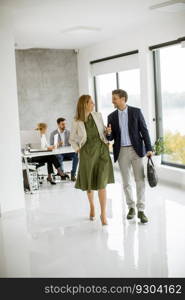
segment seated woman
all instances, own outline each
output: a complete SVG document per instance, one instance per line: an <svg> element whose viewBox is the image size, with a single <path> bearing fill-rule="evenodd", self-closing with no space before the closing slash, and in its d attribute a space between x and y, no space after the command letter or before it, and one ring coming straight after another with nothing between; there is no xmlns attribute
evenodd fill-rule
<svg viewBox="0 0 185 300"><path fill-rule="evenodd" d="M48 173L47 181L54 185L55 184L57 184L52 180L52 176L50 176L54 173L53 166L54 165L58 172L58 173L61 177L64 176L64 175L60 168L60 164L57 159L55 155L46 155L48 156L44 156L36 157L32 158L32 162L45 163L47 163L47 167ZM37 126L36 130L40 131L41 141L41 149L52 150L56 147L53 146L49 146L47 142L46 136L47 128L47 124L45 123L39 123Z"/></svg>

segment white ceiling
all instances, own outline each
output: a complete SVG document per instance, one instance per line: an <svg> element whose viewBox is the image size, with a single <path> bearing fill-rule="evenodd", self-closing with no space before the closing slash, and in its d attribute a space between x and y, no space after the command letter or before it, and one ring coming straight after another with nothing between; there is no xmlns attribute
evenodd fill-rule
<svg viewBox="0 0 185 300"><path fill-rule="evenodd" d="M51 48L74 49L83 48L113 37L128 29L136 27L137 25L141 27L150 22L162 18L168 18L170 13L150 10L149 6L164 2L163 0L0 0L1 4L4 2L6 6L10 6L13 10L14 29L15 41L18 49L25 48ZM171 13L177 15L178 13Z"/></svg>

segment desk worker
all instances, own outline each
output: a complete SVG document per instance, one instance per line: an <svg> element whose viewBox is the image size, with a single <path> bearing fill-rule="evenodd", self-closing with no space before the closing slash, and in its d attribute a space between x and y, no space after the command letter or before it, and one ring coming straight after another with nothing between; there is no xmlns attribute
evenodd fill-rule
<svg viewBox="0 0 185 300"><path fill-rule="evenodd" d="M41 156L32 158L31 161L37 163L47 163L47 168L48 174L47 181L51 184L53 185L57 183L52 180L52 174L54 173L53 166L57 169L58 173L62 178L63 174L60 168L60 164L57 159L55 155L48 155L46 156ZM38 130L40 132L41 142L41 149L50 150L52 150L56 147L52 146L49 146L47 142L46 136L47 128L47 124L45 123L38 123L37 128L34 130Z"/></svg>
<svg viewBox="0 0 185 300"><path fill-rule="evenodd" d="M66 127L66 119L61 117L57 119L57 124L58 128L51 133L50 138L50 143L51 145L55 145L55 137L57 137L57 146L60 147L70 146L69 140L70 132ZM65 177L64 167L63 160L72 160L71 180L72 181L76 181L76 173L78 162L78 154L74 152L72 153L67 153L57 154L56 156L60 164L60 168L61 170L64 174L63 176Z"/></svg>

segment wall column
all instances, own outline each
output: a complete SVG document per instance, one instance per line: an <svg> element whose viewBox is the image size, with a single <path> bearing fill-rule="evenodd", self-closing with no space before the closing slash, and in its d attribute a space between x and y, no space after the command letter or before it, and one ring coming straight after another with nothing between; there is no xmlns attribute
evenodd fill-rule
<svg viewBox="0 0 185 300"><path fill-rule="evenodd" d="M11 15L8 9L0 7L0 84L0 155L0 164L1 168L0 177L0 211L1 215L10 211L24 208L24 198L22 174L21 154L20 145L20 134L19 123L18 108L17 91L16 78L15 55L14 44L13 29L11 25L12 19Z"/></svg>

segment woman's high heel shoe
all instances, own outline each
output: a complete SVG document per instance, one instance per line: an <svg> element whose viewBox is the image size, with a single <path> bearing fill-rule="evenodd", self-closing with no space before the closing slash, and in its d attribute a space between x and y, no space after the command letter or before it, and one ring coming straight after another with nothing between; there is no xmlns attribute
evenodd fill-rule
<svg viewBox="0 0 185 300"><path fill-rule="evenodd" d="M103 220L101 214L100 216L101 222L103 226L105 225L109 225L108 224L107 220Z"/></svg>
<svg viewBox="0 0 185 300"><path fill-rule="evenodd" d="M47 181L50 182L51 185L56 185L56 181L55 183L52 179L48 179L47 177Z"/></svg>
<svg viewBox="0 0 185 300"><path fill-rule="evenodd" d="M95 219L95 216L90 215L89 219L92 221L96 220Z"/></svg>
<svg viewBox="0 0 185 300"><path fill-rule="evenodd" d="M90 214L89 219L92 221L96 220L95 219L95 210L93 208L91 212L90 210Z"/></svg>

